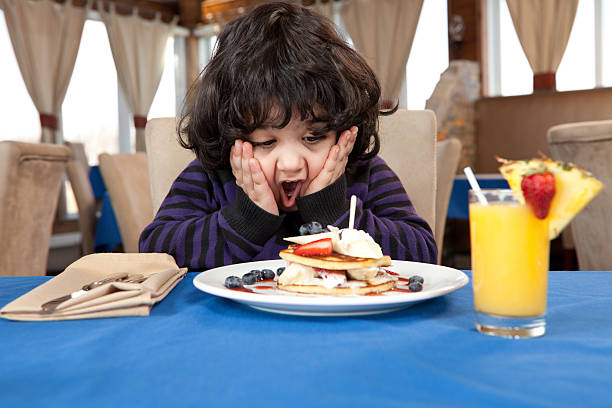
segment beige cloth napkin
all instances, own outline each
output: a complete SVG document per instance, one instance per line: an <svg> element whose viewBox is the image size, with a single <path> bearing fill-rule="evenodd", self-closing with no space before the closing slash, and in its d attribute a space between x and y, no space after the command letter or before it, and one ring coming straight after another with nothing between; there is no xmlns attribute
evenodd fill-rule
<svg viewBox="0 0 612 408"><path fill-rule="evenodd" d="M98 253L85 256L68 266L63 272L8 304L0 310L0 317L15 320L39 321L131 316L148 316L152 306L163 299L185 275L187 268L179 268L171 255L158 253ZM90 290L78 297L61 303L52 313L44 313L41 308L42 304L53 299L80 290L84 285L118 273L141 274L148 279L140 283L111 282Z"/></svg>

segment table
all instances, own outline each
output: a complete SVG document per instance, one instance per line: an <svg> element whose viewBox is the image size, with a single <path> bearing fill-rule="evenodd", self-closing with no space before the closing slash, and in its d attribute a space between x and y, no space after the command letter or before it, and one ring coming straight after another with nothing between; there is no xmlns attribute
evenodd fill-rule
<svg viewBox="0 0 612 408"><path fill-rule="evenodd" d="M98 407L121 406L164 407L174 406L255 407L361 407L448 406L543 407L612 406L612 272L550 272L548 331L542 338L514 340L486 336L474 330L470 284L451 294L387 314L350 317L302 317L271 314L200 292L191 283L197 273L191 273L146 317L56 322L16 322L0 319L0 351L0 405L9 407L32 406L77 406ZM0 307L45 281L47 277L0 278Z"/></svg>
<svg viewBox="0 0 612 408"><path fill-rule="evenodd" d="M96 252L109 252L115 249L122 241L109 194L106 188L98 166L91 166L89 176L95 198L102 201L100 212L100 217L97 224L94 240L94 245Z"/></svg>
<svg viewBox="0 0 612 408"><path fill-rule="evenodd" d="M454 180L447 213L447 218L452 219L468 219L469 214L468 207L468 192L471 188L468 181L464 175L457 175ZM484 189L505 189L509 188L507 181L498 173L485 174L475 174L480 187Z"/></svg>

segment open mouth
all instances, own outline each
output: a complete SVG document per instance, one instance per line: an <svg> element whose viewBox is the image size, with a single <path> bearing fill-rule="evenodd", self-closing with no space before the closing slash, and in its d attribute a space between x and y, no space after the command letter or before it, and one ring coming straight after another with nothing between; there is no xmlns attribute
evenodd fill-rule
<svg viewBox="0 0 612 408"><path fill-rule="evenodd" d="M295 205L295 201L298 195L300 187L302 183L301 181L285 181L281 183L282 191L281 197L282 199L282 203L285 208L289 208Z"/></svg>

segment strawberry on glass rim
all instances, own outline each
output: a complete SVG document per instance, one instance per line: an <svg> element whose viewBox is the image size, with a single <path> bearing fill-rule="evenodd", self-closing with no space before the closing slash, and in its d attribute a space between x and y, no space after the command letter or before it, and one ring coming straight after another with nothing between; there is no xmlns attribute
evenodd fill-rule
<svg viewBox="0 0 612 408"><path fill-rule="evenodd" d="M544 219L548 216L551 204L556 191L555 186L555 179L552 173L545 170L528 174L523 177L521 183L521 190L525 199L525 201L531 208L537 218Z"/></svg>
<svg viewBox="0 0 612 408"><path fill-rule="evenodd" d="M581 167L574 164L555 161L545 156L541 157L527 160L508 160L497 157L497 161L501 163L499 170L520 202L529 204L538 219L547 219L549 223L549 239L555 239L575 216L603 189L603 184L590 173Z"/></svg>

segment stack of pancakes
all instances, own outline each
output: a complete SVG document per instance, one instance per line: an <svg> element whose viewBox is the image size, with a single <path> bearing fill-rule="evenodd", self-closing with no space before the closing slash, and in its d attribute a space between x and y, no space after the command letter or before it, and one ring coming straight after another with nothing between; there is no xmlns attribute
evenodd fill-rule
<svg viewBox="0 0 612 408"><path fill-rule="evenodd" d="M288 262L288 267L279 278L277 288L284 290L294 292L313 294L340 295L363 295L384 292L393 289L396 285L397 279L385 271L382 267L391 265L391 258L385 255L380 258L365 258L346 255L334 252L327 256L308 256L298 255L293 252L299 246L294 244L279 253L280 257ZM342 280L336 285L331 288L329 284L324 284L324 275L341 276L346 273L346 281Z"/></svg>

